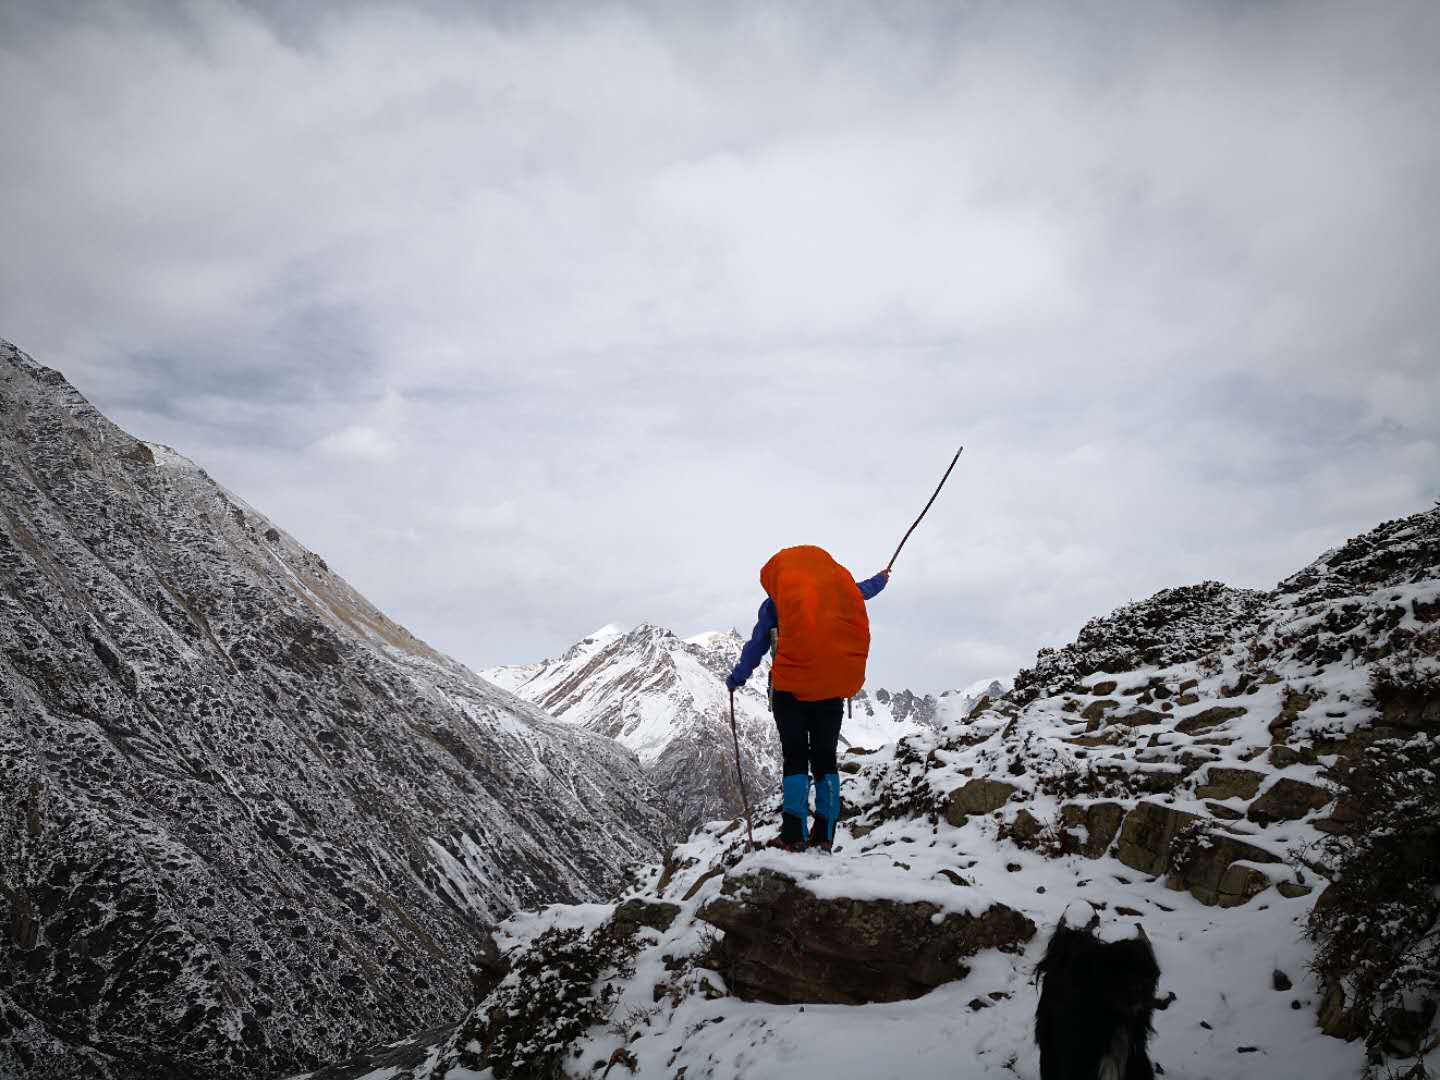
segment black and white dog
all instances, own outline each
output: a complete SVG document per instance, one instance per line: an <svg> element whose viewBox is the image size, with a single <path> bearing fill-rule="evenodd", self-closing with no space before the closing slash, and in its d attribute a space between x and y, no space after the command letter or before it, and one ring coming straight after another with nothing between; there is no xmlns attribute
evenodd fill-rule
<svg viewBox="0 0 1440 1080"><path fill-rule="evenodd" d="M1099 920L1098 913L1084 929L1071 928L1062 916L1036 972L1043 981L1036 1017L1036 1038L1040 1052L1041 1080L1154 1080L1155 1073L1147 1051L1160 971L1153 949L1142 928L1134 938L1113 942L1102 941L1093 931Z"/></svg>

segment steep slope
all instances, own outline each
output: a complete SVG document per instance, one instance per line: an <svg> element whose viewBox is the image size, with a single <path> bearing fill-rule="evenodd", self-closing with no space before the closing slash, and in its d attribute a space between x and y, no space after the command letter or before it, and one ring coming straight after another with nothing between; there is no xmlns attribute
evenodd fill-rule
<svg viewBox="0 0 1440 1080"><path fill-rule="evenodd" d="M110 423L56 373L0 342L0 914L0 1076L262 1076L450 1019L464 1004L464 966L480 928L520 907L603 898L619 884L624 865L659 851L664 816L634 757L611 741L557 722L442 656L389 620L293 539L171 450L137 441Z"/></svg>
<svg viewBox="0 0 1440 1080"><path fill-rule="evenodd" d="M962 714L944 709L937 726L845 761L847 817L835 856L746 851L743 829L717 821L649 868L616 905L558 906L513 917L497 931L502 958L486 967L475 1009L450 1037L369 1074L372 1079L527 1075L758 1078L806 1076L1036 1078L1034 966L1062 912L1081 922L1096 913L1105 936L1128 936L1143 926L1163 967L1152 1055L1173 1080L1353 1080L1363 1075L1423 1075L1414 1056L1435 1043L1434 1009L1419 992L1386 1004L1368 1048L1354 1038L1377 1016L1355 1016L1350 975L1317 976L1311 919L1336 904L1330 862L1316 855L1332 837L1362 837L1371 823L1355 809L1356 781L1387 747L1430 755L1415 779L1436 791L1440 741L1440 509L1383 525L1324 556L1268 593L1233 590L1212 583L1164 592L1090 623L1071 646L1042 652L1008 697ZM1349 883L1370 905L1366 944L1393 950L1436 934L1434 895L1407 916L1362 877ZM1393 839L1436 891L1436 834L1402 832ZM1365 1073L1368 1053L1394 1057ZM556 972L536 995L537 968ZM1417 987L1435 973L1410 970Z"/></svg>
<svg viewBox="0 0 1440 1080"><path fill-rule="evenodd" d="M734 742L729 725L729 699L723 681L737 661L744 641L735 631L705 633L684 639L661 627L643 623L627 632L610 625L579 641L558 658L533 664L487 669L480 674L561 719L606 736L635 751L676 816L679 838L704 821L737 815L742 809L735 776ZM766 697L769 663L768 656L736 697L736 722L747 789L757 804L767 803L778 789L781 751ZM877 747L934 723L940 703L933 697L882 690L858 694L843 725L841 746ZM966 696L967 710L978 697Z"/></svg>

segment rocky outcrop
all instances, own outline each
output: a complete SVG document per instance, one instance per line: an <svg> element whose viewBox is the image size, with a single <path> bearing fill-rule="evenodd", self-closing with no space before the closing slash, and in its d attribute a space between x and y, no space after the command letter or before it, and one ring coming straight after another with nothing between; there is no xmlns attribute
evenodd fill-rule
<svg viewBox="0 0 1440 1080"><path fill-rule="evenodd" d="M1234 798L1248 800L1254 797L1264 777L1262 773L1246 769L1212 766L1207 772L1202 783L1195 788L1196 798L1223 800Z"/></svg>
<svg viewBox="0 0 1440 1080"><path fill-rule="evenodd" d="M1199 734L1207 732L1224 724L1232 719L1246 714L1247 708L1241 707L1214 706L1194 715L1187 717L1176 723L1175 730L1184 734Z"/></svg>
<svg viewBox="0 0 1440 1080"><path fill-rule="evenodd" d="M1246 816L1252 821L1262 825L1282 821L1296 820L1329 804L1334 798L1333 793L1325 788L1289 777L1281 777L1250 805Z"/></svg>
<svg viewBox="0 0 1440 1080"><path fill-rule="evenodd" d="M953 825L962 825L968 816L981 815L993 812L1003 806L1017 789L1015 785L987 778L975 778L953 791L946 799L944 813L946 820Z"/></svg>
<svg viewBox="0 0 1440 1080"><path fill-rule="evenodd" d="M1107 853L1124 820L1125 810L1119 803L1102 802L1085 805L1067 804L1061 810L1062 823L1070 829L1084 828L1085 839L1073 838L1074 849L1088 858L1095 859L1101 857Z"/></svg>
<svg viewBox="0 0 1440 1080"><path fill-rule="evenodd" d="M1143 601L1122 607L1109 615L1088 621L1073 643L1061 649L1042 649L1037 655L1035 667L1017 673L1012 698L1024 704L1042 693L1055 694L1066 686L1097 672L1117 674L1145 665L1171 665L1194 660L1230 643L1239 628L1251 623L1268 598L1265 593L1230 588L1216 581L1198 585L1164 590Z"/></svg>
<svg viewBox="0 0 1440 1080"><path fill-rule="evenodd" d="M1148 875L1165 876L1168 887L1189 891L1195 898L1208 905L1237 906L1246 902L1270 883L1267 875L1251 867L1233 865L1238 862L1267 864L1281 861L1270 852L1210 826L1204 817L1149 802L1141 802L1125 817L1115 856L1126 865Z"/></svg>
<svg viewBox="0 0 1440 1080"><path fill-rule="evenodd" d="M703 907L698 917L725 933L710 959L740 998L777 1003L812 1003L858 1004L911 999L970 973L965 961L984 949L1019 951L1036 933L1034 922L1003 904L993 904L977 915L944 912L933 904L889 900L819 899L790 878L767 869L727 879L720 894Z"/></svg>

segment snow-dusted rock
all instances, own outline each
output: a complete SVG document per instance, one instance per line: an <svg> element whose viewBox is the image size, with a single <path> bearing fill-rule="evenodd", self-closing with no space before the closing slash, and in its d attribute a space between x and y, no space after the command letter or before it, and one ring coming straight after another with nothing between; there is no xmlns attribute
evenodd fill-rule
<svg viewBox="0 0 1440 1080"><path fill-rule="evenodd" d="M742 999L782 1003L833 1003L850 1005L911 999L971 973L966 961L982 950L1021 951L1037 930L1028 918L1000 903L972 912L948 912L929 902L818 896L790 876L769 868L728 876L717 895L697 912L697 917L725 934L706 961L726 974L731 990Z"/></svg>

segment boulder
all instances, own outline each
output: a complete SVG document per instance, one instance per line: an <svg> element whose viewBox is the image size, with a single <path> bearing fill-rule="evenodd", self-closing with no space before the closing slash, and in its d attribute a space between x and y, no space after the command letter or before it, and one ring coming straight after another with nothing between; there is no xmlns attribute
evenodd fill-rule
<svg viewBox="0 0 1440 1080"><path fill-rule="evenodd" d="M1364 817L1355 800L1342 796L1336 802L1328 817L1314 821L1313 825L1318 831L1334 834L1355 834L1361 831L1363 827Z"/></svg>
<svg viewBox="0 0 1440 1080"><path fill-rule="evenodd" d="M1260 784L1264 778L1264 774L1250 770L1225 767L1211 766L1205 776L1204 783L1196 788L1197 798L1222 800L1233 798L1248 800L1253 798L1257 792Z"/></svg>
<svg viewBox="0 0 1440 1080"><path fill-rule="evenodd" d="M1085 805L1067 804L1061 808L1061 821L1068 828L1084 827L1087 836L1083 842L1076 839L1074 849L1088 858L1095 859L1102 857L1109 849L1125 816L1124 808L1119 803L1105 802Z"/></svg>
<svg viewBox="0 0 1440 1080"><path fill-rule="evenodd" d="M1033 846L1044 830L1043 823L1028 810L1022 808L1017 814L1009 829L1009 835L1018 844L1023 847Z"/></svg>
<svg viewBox="0 0 1440 1080"><path fill-rule="evenodd" d="M721 892L701 909L697 917L724 932L709 958L740 999L777 1003L861 1004L913 999L970 973L965 960L986 948L1018 953L1037 931L1034 922L1003 904L993 904L979 915L947 913L932 903L816 897L793 880L775 871L760 870L727 878Z"/></svg>
<svg viewBox="0 0 1440 1080"><path fill-rule="evenodd" d="M1222 831L1203 832L1208 819L1151 802L1141 802L1126 816L1120 835L1116 858L1131 868L1150 875L1167 875L1167 887L1188 891L1204 904L1230 906L1244 903L1269 882L1263 872L1240 866L1226 876L1236 861L1264 864L1280 862L1273 854ZM1197 842L1197 833L1204 834Z"/></svg>
<svg viewBox="0 0 1440 1080"><path fill-rule="evenodd" d="M946 801L944 812L947 821L953 825L962 825L968 816L990 813L1002 807L1017 789L1011 784L987 778L975 778L951 792Z"/></svg>
<svg viewBox="0 0 1440 1080"><path fill-rule="evenodd" d="M1262 871L1256 868L1233 863L1225 869L1219 878L1216 903L1223 908L1241 906L1270 886L1270 878ZM1190 891L1195 895L1195 886ZM1204 902L1210 902L1197 895Z"/></svg>
<svg viewBox="0 0 1440 1080"><path fill-rule="evenodd" d="M1165 713L1138 707L1122 715L1116 715L1112 722L1118 724L1133 727L1145 726L1162 722L1165 718Z"/></svg>
<svg viewBox="0 0 1440 1080"><path fill-rule="evenodd" d="M1385 725L1403 729L1436 731L1440 729L1440 695L1417 688L1382 685L1376 689L1376 699Z"/></svg>
<svg viewBox="0 0 1440 1080"><path fill-rule="evenodd" d="M1133 768L1118 764L1098 764L1093 771L1095 776L1106 783L1114 785L1129 793L1162 794L1173 791L1184 781L1185 775L1183 769L1164 764L1142 765Z"/></svg>
<svg viewBox="0 0 1440 1080"><path fill-rule="evenodd" d="M1102 697L1114 693L1118 685L1117 681L1111 680L1094 683L1089 690L1093 696Z"/></svg>
<svg viewBox="0 0 1440 1080"><path fill-rule="evenodd" d="M1363 1018L1357 1016L1354 1010L1347 1007L1346 995L1342 985L1336 981L1326 984L1318 1011L1318 1017L1322 1032L1329 1036L1350 1041L1355 1039L1362 1033L1364 1025Z"/></svg>
<svg viewBox="0 0 1440 1080"><path fill-rule="evenodd" d="M1234 809L1222 803L1211 801L1207 801L1204 806L1213 818L1232 821L1241 819L1245 816L1241 811Z"/></svg>
<svg viewBox="0 0 1440 1080"><path fill-rule="evenodd" d="M1297 750L1283 743L1274 744L1269 753L1270 762L1277 768L1285 768L1295 764L1315 764L1315 754L1307 747Z"/></svg>
<svg viewBox="0 0 1440 1080"><path fill-rule="evenodd" d="M1330 790L1289 777L1281 777L1250 805L1246 816L1252 821L1262 825L1280 821L1297 820L1331 802L1334 796Z"/></svg>
<svg viewBox="0 0 1440 1080"><path fill-rule="evenodd" d="M503 980L510 970L510 963L501 953L492 932L486 930L480 932L468 969L474 1002L480 1002Z"/></svg>
<svg viewBox="0 0 1440 1080"><path fill-rule="evenodd" d="M1112 699L1104 699L1090 703L1081 713L1081 719L1097 724L1102 721L1107 711L1119 708L1119 702Z"/></svg>
<svg viewBox="0 0 1440 1080"><path fill-rule="evenodd" d="M1177 705L1183 707L1199 703L1200 700L1198 694L1182 692L1175 700Z"/></svg>
<svg viewBox="0 0 1440 1080"><path fill-rule="evenodd" d="M1290 728L1299 715L1313 704L1312 696L1287 689L1283 698L1281 710L1268 726L1273 742L1283 742Z"/></svg>
<svg viewBox="0 0 1440 1080"><path fill-rule="evenodd" d="M1203 820L1198 816L1150 802L1140 802L1125 818L1120 833L1116 856L1119 861L1133 869L1152 876L1163 874L1168 867L1170 847L1176 835L1188 827Z"/></svg>
<svg viewBox="0 0 1440 1080"><path fill-rule="evenodd" d="M1216 706L1189 717L1184 718L1174 726L1177 731L1186 734L1194 734L1215 728L1234 718L1244 715L1248 710L1244 707L1234 707Z"/></svg>
<svg viewBox="0 0 1440 1080"><path fill-rule="evenodd" d="M612 916L611 925L617 933L632 936L643 927L663 932L669 929L680 910L679 906L673 903L632 898L619 905Z"/></svg>

